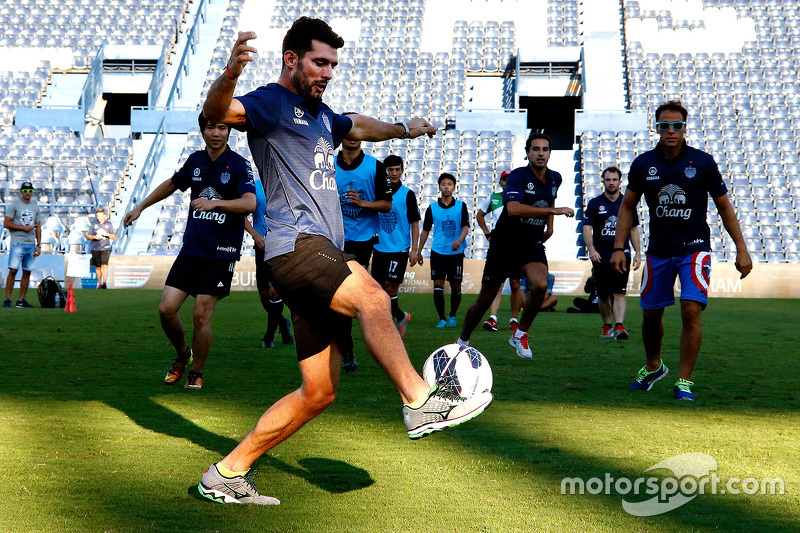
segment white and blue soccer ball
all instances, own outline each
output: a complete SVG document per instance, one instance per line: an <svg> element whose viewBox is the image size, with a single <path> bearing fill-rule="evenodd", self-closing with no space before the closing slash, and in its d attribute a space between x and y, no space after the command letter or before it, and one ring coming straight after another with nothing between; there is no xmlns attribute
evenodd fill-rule
<svg viewBox="0 0 800 533"><path fill-rule="evenodd" d="M476 348L455 344L448 344L434 351L428 358L423 367L423 378L429 386L435 386L441 382L445 385L452 394L468 398L485 391L490 392L493 384L493 376L490 365L484 356Z"/></svg>

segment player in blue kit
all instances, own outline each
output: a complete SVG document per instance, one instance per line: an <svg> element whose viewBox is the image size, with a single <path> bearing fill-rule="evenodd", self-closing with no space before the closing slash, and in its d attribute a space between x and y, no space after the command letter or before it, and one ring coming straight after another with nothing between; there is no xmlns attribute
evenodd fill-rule
<svg viewBox="0 0 800 533"><path fill-rule="evenodd" d="M392 205L390 212L379 214L378 244L376 244L373 258L372 275L383 286L390 298L392 314L401 337L405 335L407 325L411 317L410 313L404 312L400 307L398 297L399 287L403 280L407 265L413 265L419 260L418 247L420 213L416 196L410 189L402 184L402 177L404 170L402 158L396 155L389 155L383 162L390 180Z"/></svg>
<svg viewBox="0 0 800 533"><path fill-rule="evenodd" d="M504 208L492 232L483 273L481 288L477 299L467 312L461 334L457 342L468 346L471 334L477 326L507 278L517 275L521 272L526 278L530 289L519 324L509 341L520 358L532 359L532 352L528 343L528 331L540 309L548 289L548 267L544 244L553 231L553 219L555 215L574 216L574 210L568 207L554 208L557 191L562 182L561 174L546 167L550 157L551 139L545 134L532 132L526 142L526 151L529 162L527 166L514 169L508 176L503 198Z"/></svg>
<svg viewBox="0 0 800 533"><path fill-rule="evenodd" d="M461 302L461 287L463 272L464 251L467 245L465 240L469 230L469 216L465 203L453 197L456 184L455 177L447 173L442 173L438 180L441 197L426 210L418 249L422 251L430 233L433 229L433 239L430 258L431 277L434 283L433 299L439 320L436 328L457 327L456 314ZM446 279L450 282L451 292L451 302L449 316L445 319L445 308L444 287ZM421 254L418 258L419 265L424 264Z"/></svg>
<svg viewBox="0 0 800 533"><path fill-rule="evenodd" d="M344 116L335 113L321 101L338 61L338 51L345 43L323 20L301 17L291 27L283 40L283 67L277 83L267 85L234 99L236 80L257 50L247 42L257 37L254 32L240 32L224 71L211 86L203 110L209 120L220 121L245 130L267 196L265 260L270 278L292 312L302 384L298 389L279 400L263 414L252 431L225 458L207 468L197 489L203 496L219 503L279 504L278 499L259 494L249 468L264 453L280 443L329 406L335 398L341 367L341 352L336 338L345 317L358 318L367 349L395 386L404 404L402 414L409 438L416 439L476 417L493 402L491 393L481 393L469 398L451 396L446 385L429 387L412 366L391 316L389 296L352 255L343 253L344 233L339 192L336 185L334 149L343 139L375 141L433 135L438 129L419 117L391 125L359 114Z"/></svg>
<svg viewBox="0 0 800 533"><path fill-rule="evenodd" d="M610 264L610 259L613 252L619 208L622 202L621 187L622 171L614 166L605 169L601 174L604 192L588 202L584 215L582 233L589 258L592 262L592 271L598 296L598 306L604 325L600 337L607 339L627 340L629 336L623 324L626 312L626 293L629 274L631 267L635 270L639 268L641 260L641 252L638 225L638 215L634 211L630 236L625 245L626 267L622 273L616 271ZM635 252L631 263L631 243ZM616 324L610 323L613 315Z"/></svg>
<svg viewBox="0 0 800 533"><path fill-rule="evenodd" d="M710 276L710 230L706 220L709 194L714 201L723 224L736 246L735 266L743 278L751 272L752 264L737 217L728 197L726 185L712 156L685 143L687 111L679 101L670 101L658 107L655 113L656 125L660 140L654 149L639 156L632 163L628 176L629 183L620 208L613 254L610 262L618 272L623 272L626 263L624 244L629 235L636 206L643 195L649 208L650 226L645 272L642 281L640 305L643 309L642 335L647 362L631 385L631 389L650 390L655 383L667 375L668 369L661 359L664 308L674 304L673 286L677 275L681 283L681 313L683 326L680 343L680 374L673 390L677 399L693 401L695 396L691 379L702 341L701 313L706 307Z"/></svg>
<svg viewBox="0 0 800 533"><path fill-rule="evenodd" d="M185 388L197 390L203 387L202 373L210 351L212 340L211 316L218 301L229 294L235 265L240 256L246 214L252 212L256 205L254 177L249 162L231 150L227 143L230 131L225 124L209 121L200 114L199 123L207 148L190 155L179 171L160 185L124 217L124 224L129 227L146 208L164 199L178 190L191 190L191 204L182 247L167 277L159 306L159 314L162 328L177 352L177 357L164 380L164 384L174 384L180 380L187 365L192 361L192 369L188 372ZM193 320L194 327L191 347L187 345L184 327L178 312L189 295L195 297Z"/></svg>
<svg viewBox="0 0 800 533"><path fill-rule="evenodd" d="M382 162L363 152L360 141L342 139L342 148L336 159L336 182L340 197L345 237L344 252L354 255L359 264L368 270L379 226L378 214L391 210L391 192L386 170ZM343 369L347 372L355 371L358 367L354 353L354 345L352 335L352 320L338 340L343 359Z"/></svg>

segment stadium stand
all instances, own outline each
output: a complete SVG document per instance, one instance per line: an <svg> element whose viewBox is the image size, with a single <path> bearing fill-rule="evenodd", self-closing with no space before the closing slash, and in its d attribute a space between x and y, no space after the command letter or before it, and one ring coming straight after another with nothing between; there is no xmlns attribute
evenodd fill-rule
<svg viewBox="0 0 800 533"><path fill-rule="evenodd" d="M275 0L271 2L214 0L224 2L224 14L215 30L216 43L202 74L200 98L187 104L195 107L224 66L244 13L265 10L269 36L279 35L300 15L318 16L348 30L334 81L329 85L325 100L336 110L360 112L388 120L416 115L428 117L444 129L437 137L366 144L365 149L380 159L393 152L406 160L406 184L417 193L422 210L437 197L437 176L445 171L458 175L457 196L473 209L494 188L499 171L525 163L519 146L528 132L488 124L458 128L457 113L473 105L465 96L475 80L512 77L520 47L530 47L528 22L507 15L510 9L538 10L535 19L546 21L543 43L555 49L594 45L584 34L584 6L576 0L548 0L546 7L508 0L458 0L457 11L436 28L446 38L435 42L425 33L426 18L437 6L426 0ZM690 143L713 154L719 163L756 261L800 262L800 83L797 79L800 56L800 15L793 0L622 0L619 27L625 59L625 86L606 89L625 94L628 110L650 116L663 100L680 97L689 109ZM40 201L56 218L48 238L52 251L82 249L85 220L97 204L119 210L139 177L145 153L134 153L134 145L148 151L153 135L138 140L97 138L95 130L73 131L60 126L15 126L16 109L41 106L53 93L52 76L63 71L44 59L27 72L0 66L0 205L23 179L32 179L42 194ZM71 49L71 72L85 72L101 44L153 44L166 46L174 62L198 7L187 0L145 0L141 2L61 0L55 5L43 0L0 3L1 48ZM574 156L579 208L600 192L599 170L615 163L626 173L635 156L653 146L654 134L645 128L619 127L610 122L607 127L586 129L579 134ZM152 222L145 223L150 238L125 253L174 254L180 246L186 222L187 198L176 195L163 203ZM276 79L281 67L280 40L273 37L239 79L239 93ZM162 171L179 167L190 153L203 147L199 132L167 135L182 147L158 164ZM710 213L714 260L731 260L733 247L716 214ZM483 258L488 245L474 222L468 257ZM230 144L246 157L250 154L244 134L233 133ZM641 217L646 238L648 217L645 209ZM252 243L247 235L245 253L251 253ZM583 253L576 243L571 258ZM509 105L497 99L497 110ZM0 251L5 245L5 234L0 237Z"/></svg>

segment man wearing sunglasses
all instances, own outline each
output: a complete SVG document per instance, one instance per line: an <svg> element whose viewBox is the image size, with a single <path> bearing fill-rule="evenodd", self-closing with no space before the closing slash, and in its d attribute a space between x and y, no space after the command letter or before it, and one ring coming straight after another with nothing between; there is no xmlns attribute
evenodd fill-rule
<svg viewBox="0 0 800 533"><path fill-rule="evenodd" d="M702 340L701 312L705 309L710 278L710 230L706 220L708 195L712 197L724 226L735 244L737 251L735 265L743 278L751 272L752 264L737 217L728 197L727 189L713 156L685 144L687 111L679 101L667 101L655 111L656 125L660 140L654 149L639 156L633 161L629 173L629 183L620 208L613 254L610 263L621 273L626 265L624 246L630 232L634 213L639 200L644 196L650 212L650 235L642 284L640 305L643 309L642 335L647 361L630 388L649 391L655 383L668 374L668 369L661 359L664 308L674 304L673 286L677 275L681 283L681 312L683 327L681 335L679 377L674 388L676 399L691 401L695 400L691 378Z"/></svg>
<svg viewBox="0 0 800 533"><path fill-rule="evenodd" d="M32 183L24 182L21 186L21 194L19 198L14 198L7 207L4 219L4 227L9 230L11 242L8 263L9 272L6 281L5 299L3 304L4 308L11 308L11 297L17 272L21 266L23 272L21 277L19 298L16 303L16 308L28 308L33 306L24 299L26 295L35 258L40 255L42 235L41 231L42 219L41 212L36 200L32 198L34 191Z"/></svg>

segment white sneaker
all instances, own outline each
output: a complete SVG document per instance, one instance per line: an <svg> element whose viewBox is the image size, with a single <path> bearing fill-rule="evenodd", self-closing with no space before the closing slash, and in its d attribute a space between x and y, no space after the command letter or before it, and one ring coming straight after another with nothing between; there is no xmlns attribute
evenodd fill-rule
<svg viewBox="0 0 800 533"><path fill-rule="evenodd" d="M527 359L532 359L532 352L529 347L528 342L528 335L524 334L521 338L518 338L512 335L512 336L509 340L509 344L515 348L517 354L520 358Z"/></svg>

